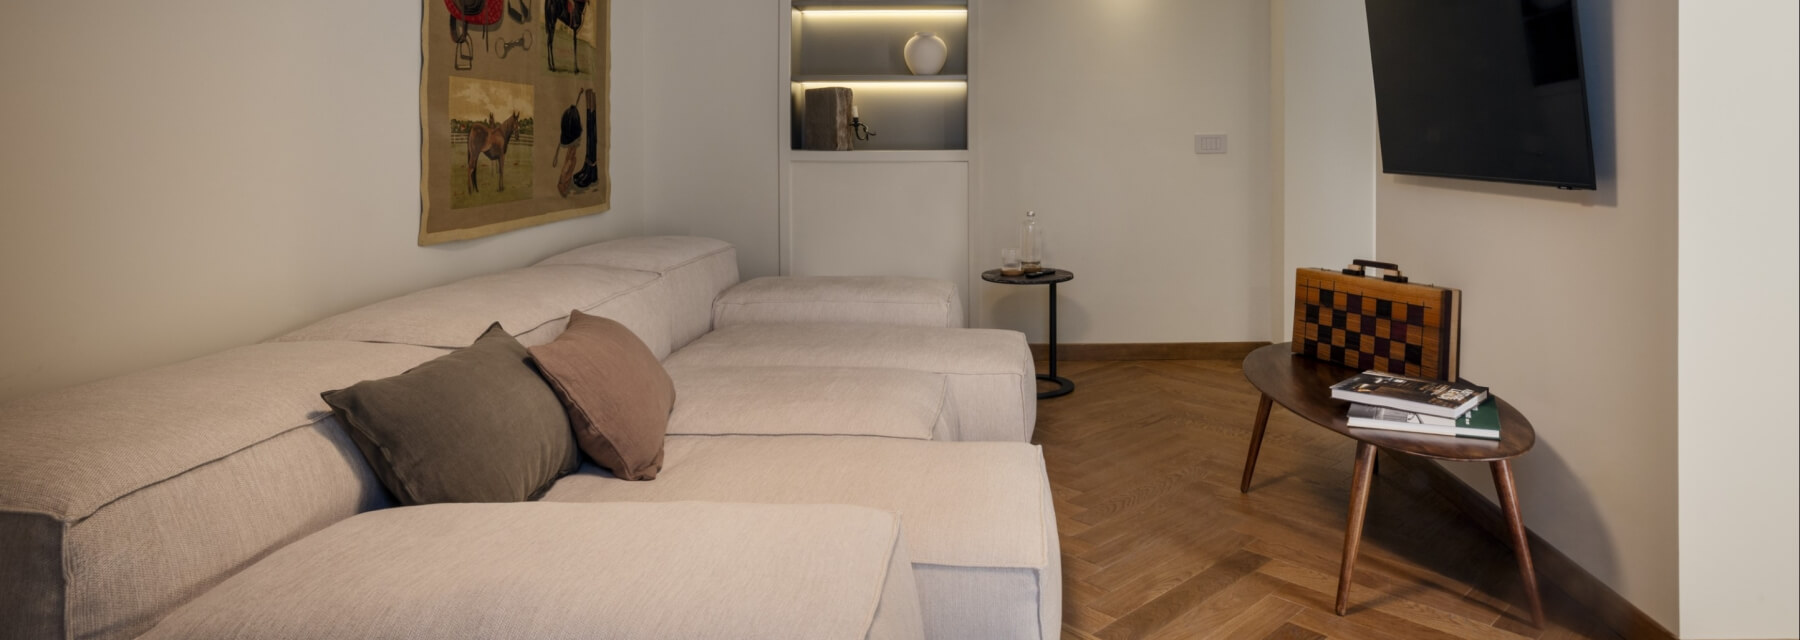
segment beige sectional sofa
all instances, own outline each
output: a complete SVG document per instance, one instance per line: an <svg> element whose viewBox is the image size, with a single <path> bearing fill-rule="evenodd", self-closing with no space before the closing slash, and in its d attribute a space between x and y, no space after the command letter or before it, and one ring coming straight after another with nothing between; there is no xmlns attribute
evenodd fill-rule
<svg viewBox="0 0 1800 640"><path fill-rule="evenodd" d="M735 251L702 237L627 238L577 249L528 267L429 289L334 316L269 342L0 406L0 638L406 637L639 638L1048 638L1060 635L1060 565L1055 523L1040 450L1029 443L1035 412L1033 369L1022 335L964 328L955 288L926 280L775 278L738 283ZM544 344L560 333L571 308L621 321L662 359L678 390L661 472L654 481L625 482L588 462L535 503L395 506L318 393L396 374L468 344L495 320L525 345Z"/></svg>

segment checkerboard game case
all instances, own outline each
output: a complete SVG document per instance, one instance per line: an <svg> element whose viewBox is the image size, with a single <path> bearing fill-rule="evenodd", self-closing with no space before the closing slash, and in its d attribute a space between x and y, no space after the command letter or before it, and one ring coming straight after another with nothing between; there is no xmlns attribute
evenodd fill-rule
<svg viewBox="0 0 1800 640"><path fill-rule="evenodd" d="M1296 270L1293 346L1294 352L1365 371L1373 370L1418 378L1455 381L1458 376L1460 290L1405 282L1403 276L1384 279L1319 268L1301 268ZM1397 276L1398 268L1360 260L1364 264L1391 267Z"/></svg>

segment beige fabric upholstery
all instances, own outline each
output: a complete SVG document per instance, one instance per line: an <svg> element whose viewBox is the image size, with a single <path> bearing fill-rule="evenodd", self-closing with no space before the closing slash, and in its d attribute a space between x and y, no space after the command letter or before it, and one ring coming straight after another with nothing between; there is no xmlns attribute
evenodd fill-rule
<svg viewBox="0 0 1800 640"><path fill-rule="evenodd" d="M552 323L564 323L570 310L591 310L614 298L643 287L658 279L655 274L639 271L578 266L555 266L523 268L465 280L397 297L333 316L281 337L275 341L342 340L454 348L468 347L489 325L496 321L528 347L553 340L555 332L539 330Z"/></svg>
<svg viewBox="0 0 1800 640"><path fill-rule="evenodd" d="M357 513L388 506L390 499L336 421L329 420L289 432L130 495L104 507L85 520L68 526L65 547L70 625L76 638L132 638L180 604L198 596L264 555Z"/></svg>
<svg viewBox="0 0 1800 640"><path fill-rule="evenodd" d="M925 637L899 523L893 514L863 508L833 505L657 504L574 504L530 503L435 505L384 510L354 517L276 552L165 619L145 639L266 638L430 638L634 639L638 638L832 640L848 638L917 639Z"/></svg>
<svg viewBox="0 0 1800 640"><path fill-rule="evenodd" d="M578 248L544 259L538 265L581 265L643 271L662 275L658 285L645 293L656 296L652 307L660 313L668 331L668 349L662 349L632 322L613 313L606 305L588 312L612 318L630 327L644 339L660 357L666 357L668 350L682 347L712 329L711 305L720 293L738 282L737 254L732 246L717 239L683 236L651 236L619 239Z"/></svg>
<svg viewBox="0 0 1800 640"><path fill-rule="evenodd" d="M0 575L32 582L22 588L59 600L59 608L36 611L56 619L15 617L0 603L10 626L49 629L65 627L74 638L122 638L134 636L165 613L263 553L386 500L357 451L331 419L318 393L372 377L391 376L441 353L433 348L336 342L259 344L176 365L11 402L0 410L0 510L0 527L31 526L35 547L0 545ZM34 569L46 552L60 569L52 576ZM42 537L55 527L54 550Z"/></svg>
<svg viewBox="0 0 1800 640"><path fill-rule="evenodd" d="M673 374L677 400L668 424L670 435L864 435L903 438L953 440L960 436L955 412L951 408L947 382L941 374L899 369L807 367L722 367L677 369Z"/></svg>
<svg viewBox="0 0 1800 640"><path fill-rule="evenodd" d="M1035 365L1022 333L1004 330L846 324L748 324L721 328L693 342L664 361L671 373L719 367L764 366L807 366L896 368L945 374L959 419L960 440L1028 442L1034 429L1036 414Z"/></svg>
<svg viewBox="0 0 1800 640"><path fill-rule="evenodd" d="M642 287L612 298L583 312L613 319L632 329L660 359L667 357L672 350L688 343L711 329L711 305L719 293L737 282L736 251L727 248L688 259L679 254L669 258L669 264L658 279ZM566 309L563 316L549 322L527 335L518 336L522 343L532 346L546 342L561 332L566 324ZM601 248L615 245L614 241L570 252L599 261L607 256ZM623 263L663 268L660 263L646 264L641 260L630 260Z"/></svg>
<svg viewBox="0 0 1800 640"><path fill-rule="evenodd" d="M690 236L646 236L625 238L597 243L563 252L540 261L537 265L581 265L617 268L665 274L678 268L714 256L734 252L734 248L728 243L716 239Z"/></svg>
<svg viewBox="0 0 1800 640"><path fill-rule="evenodd" d="M941 442L897 439L814 436L670 436L662 472L654 482L625 482L591 465L559 481L543 500L573 502L635 502L700 501L860 505L900 514L919 585L927 636L935 638L1056 638L1060 632L1060 562L1053 510L1039 448L1021 443L987 442Z"/></svg>
<svg viewBox="0 0 1800 640"><path fill-rule="evenodd" d="M17 400L0 407L0 479L0 510L43 513L68 521L80 520L113 500L292 429L306 426L325 418L329 409L317 394L367 379L395 375L442 353L421 347L334 342L254 344L179 364Z"/></svg>
<svg viewBox="0 0 1800 640"><path fill-rule="evenodd" d="M757 277L731 287L713 305L713 322L716 329L741 324L774 323L867 323L961 328L965 322L961 296L955 284L937 279L902 277Z"/></svg>
<svg viewBox="0 0 1800 640"><path fill-rule="evenodd" d="M721 292L738 282L737 256L735 250L728 247L723 251L709 254L666 270L659 282L663 296L661 310L669 328L672 349L680 348L712 330L710 310L713 302Z"/></svg>

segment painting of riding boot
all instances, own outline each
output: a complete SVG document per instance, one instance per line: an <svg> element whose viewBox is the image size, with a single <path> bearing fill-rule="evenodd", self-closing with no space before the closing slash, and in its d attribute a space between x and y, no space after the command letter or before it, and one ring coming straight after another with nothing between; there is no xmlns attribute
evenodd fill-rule
<svg viewBox="0 0 1800 640"><path fill-rule="evenodd" d="M426 245L470 239L607 211L610 206L609 145L610 6L607 0L422 0L421 141L421 202L419 244ZM541 115L544 141L537 142Z"/></svg>
<svg viewBox="0 0 1800 640"><path fill-rule="evenodd" d="M557 183L559 196L567 197L574 187L573 180L579 165L576 160L579 146L585 132L577 105L570 105L563 113L560 124L560 145L557 152L553 157L553 165L560 162L561 172Z"/></svg>
<svg viewBox="0 0 1800 640"><path fill-rule="evenodd" d="M561 172L557 183L558 193L564 197L592 190L600 181L598 150L606 145L603 138L607 131L598 126L597 99L594 90L585 90L580 95L578 101L565 109L560 124L560 146L552 162L561 162ZM585 160L577 161L577 153L585 148ZM585 104L585 126L582 116Z"/></svg>

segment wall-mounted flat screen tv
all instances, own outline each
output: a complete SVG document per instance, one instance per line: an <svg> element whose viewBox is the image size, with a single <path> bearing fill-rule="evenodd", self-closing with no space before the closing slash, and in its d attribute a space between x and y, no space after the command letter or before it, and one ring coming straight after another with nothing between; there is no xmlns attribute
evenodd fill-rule
<svg viewBox="0 0 1800 640"><path fill-rule="evenodd" d="M1383 171L1393 173L1524 183L1578 189L1596 188L1584 68L1574 0L1366 0Z"/></svg>

